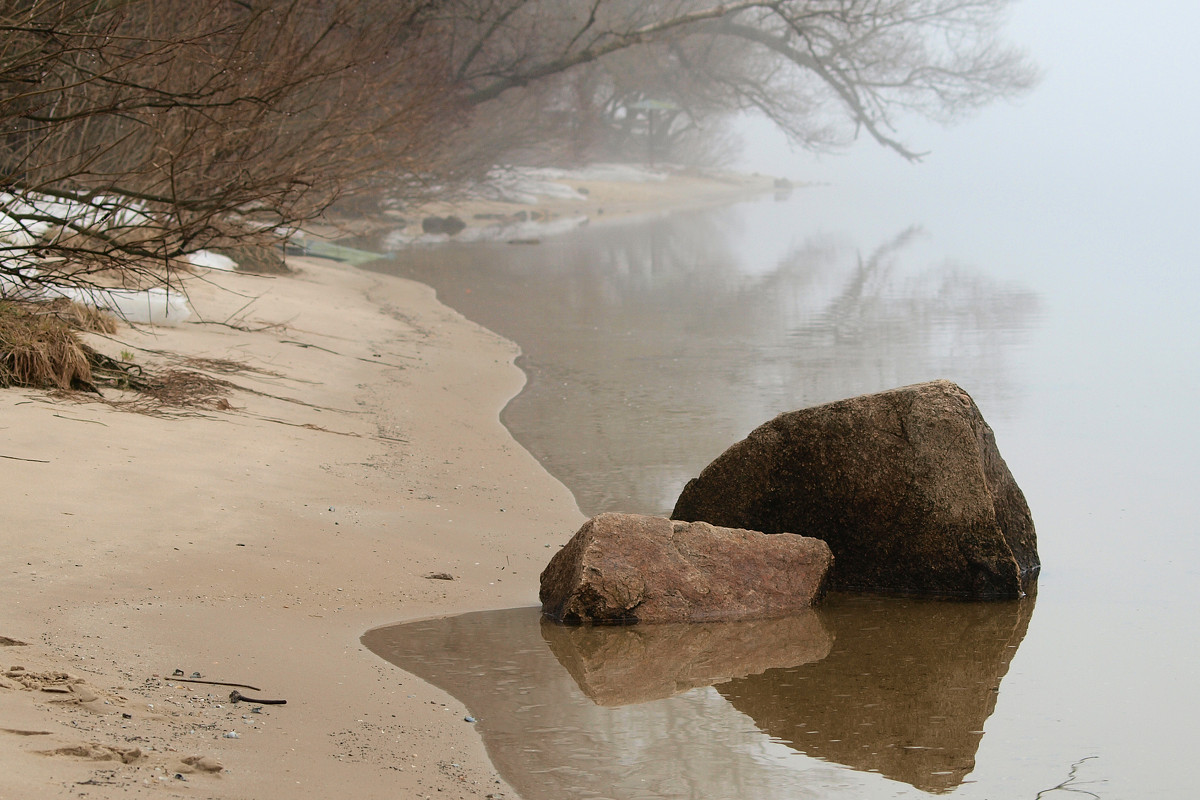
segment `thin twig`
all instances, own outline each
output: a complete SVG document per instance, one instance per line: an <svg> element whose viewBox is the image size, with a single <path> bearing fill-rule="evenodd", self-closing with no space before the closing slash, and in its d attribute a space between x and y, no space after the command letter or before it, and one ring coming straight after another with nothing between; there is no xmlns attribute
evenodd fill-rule
<svg viewBox="0 0 1200 800"><path fill-rule="evenodd" d="M310 348L320 350L337 356L354 358L363 362L401 369L405 369L404 365L398 365L376 359L372 359L358 356L350 356L318 345L291 340L279 340L284 344L292 344L306 349ZM406 356L399 356L403 358Z"/></svg>
<svg viewBox="0 0 1200 800"><path fill-rule="evenodd" d="M243 305L229 315L227 317L224 321L227 324L235 317L259 299L261 295L252 297Z"/></svg>
<svg viewBox="0 0 1200 800"><path fill-rule="evenodd" d="M53 414L52 416L72 421L84 422L88 423L97 424L108 428L107 424L99 421L74 418L69 417L58 414Z"/></svg>
<svg viewBox="0 0 1200 800"><path fill-rule="evenodd" d="M1097 756L1088 756L1072 764L1070 768L1068 778L1056 786L1041 791L1035 796L1035 800L1040 800L1044 796L1053 792L1060 791L1083 794L1087 795L1097 800L1101 800L1100 795L1087 790L1070 786L1078 777L1077 772L1079 768L1084 762L1097 758Z"/></svg>
<svg viewBox="0 0 1200 800"><path fill-rule="evenodd" d="M282 425L329 433L354 438L362 438L362 434L335 430L311 423L299 423L291 422L277 418L254 414L245 415L251 417L264 421L273 422Z"/></svg>
<svg viewBox="0 0 1200 800"><path fill-rule="evenodd" d="M255 333L276 329L285 328L287 323L269 323L256 328L252 328L248 326L239 325L232 323L207 320L197 320L186 324L205 325L212 325L226 327L240 332Z"/></svg>
<svg viewBox="0 0 1200 800"><path fill-rule="evenodd" d="M47 460L26 458L4 455L0 454L0 458L19 461L35 463L52 463Z"/></svg>

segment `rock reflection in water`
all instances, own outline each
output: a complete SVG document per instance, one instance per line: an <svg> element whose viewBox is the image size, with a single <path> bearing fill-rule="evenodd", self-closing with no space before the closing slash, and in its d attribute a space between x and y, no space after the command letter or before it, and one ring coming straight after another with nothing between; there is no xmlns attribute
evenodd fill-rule
<svg viewBox="0 0 1200 800"><path fill-rule="evenodd" d="M733 706L754 719L760 730L806 754L862 770L874 771L929 792L945 792L957 787L972 770L985 721L995 708L1000 683L1028 627L1035 600L996 603L953 603L892 598L857 598L838 595L821 614L836 639L831 652L823 661L794 668L771 670L717 687Z"/></svg>
<svg viewBox="0 0 1200 800"><path fill-rule="evenodd" d="M689 623L622 626L566 626L544 618L540 629L553 654L572 676L584 694L601 706L620 706L666 698L697 687L709 686L734 678L819 661L828 655L832 642L815 611L782 618L741 622Z"/></svg>
<svg viewBox="0 0 1200 800"><path fill-rule="evenodd" d="M984 722L995 706L998 687L1028 624L1033 602L972 604L835 597L816 614L765 622L571 629L541 622L538 608L477 613L397 625L368 632L362 640L374 653L452 694L468 707L498 769L525 800L573 798L862 798L915 796L900 780L928 793L953 788L972 769Z"/></svg>

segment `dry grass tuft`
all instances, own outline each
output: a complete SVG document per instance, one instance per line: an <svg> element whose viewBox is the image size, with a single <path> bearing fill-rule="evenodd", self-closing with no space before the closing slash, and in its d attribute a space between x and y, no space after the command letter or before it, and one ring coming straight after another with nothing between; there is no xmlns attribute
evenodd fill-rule
<svg viewBox="0 0 1200 800"><path fill-rule="evenodd" d="M179 359L187 368L150 369L102 354L80 340L78 330L85 330L111 334L116 332L116 319L102 312L64 300L49 303L21 303L0 301L0 387L17 386L64 391L84 390L100 395L100 387L133 393L117 399L103 400L115 408L147 414L170 416L204 410L228 411L234 408L227 399L238 386L207 373L267 372L239 362L221 359Z"/></svg>
<svg viewBox="0 0 1200 800"><path fill-rule="evenodd" d="M0 386L6 387L15 385L42 388L95 390L92 380L90 357L92 350L82 343L68 323L54 314L22 304L0 302Z"/></svg>
<svg viewBox="0 0 1200 800"><path fill-rule="evenodd" d="M116 333L118 329L118 319L110 313L96 308L64 299L60 299L46 304L47 311L65 322L69 327L89 332L111 335Z"/></svg>

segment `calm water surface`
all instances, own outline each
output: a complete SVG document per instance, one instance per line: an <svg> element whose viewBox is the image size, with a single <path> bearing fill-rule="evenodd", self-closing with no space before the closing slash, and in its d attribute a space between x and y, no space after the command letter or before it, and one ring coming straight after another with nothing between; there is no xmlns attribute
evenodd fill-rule
<svg viewBox="0 0 1200 800"><path fill-rule="evenodd" d="M997 690L1029 622L1033 602L962 605L840 597L808 616L758 622L590 628L570 628L541 620L537 608L472 614L375 630L363 639L373 651L453 693L478 715L480 732L501 773L527 798L728 798L913 797L950 792L970 781L985 724L997 702ZM991 788L1021 786L1008 777Z"/></svg>
<svg viewBox="0 0 1200 800"><path fill-rule="evenodd" d="M1175 0L1129 4L1049 0L1013 4L1010 31L1044 68L1043 85L1019 103L996 105L949 131L904 121L901 136L933 154L919 167L867 146L839 158L787 163L787 153L759 144L759 169L833 184L714 212L587 229L531 247L484 245L408 252L386 268L433 284L444 301L520 344L530 383L503 415L516 437L574 492L583 511L667 511L684 482L733 442L780 411L933 378L955 379L975 397L1032 509L1044 565L1036 598L1015 604L961 604L835 597L814 615L770 625L574 631L542 625L530 609L419 623L370 633L375 652L455 693L471 708L498 766L525 798L876 798L942 796L992 800L1194 798L1196 726L1200 715L1200 529L1200 313L1200 50L1194 42L1200 6Z"/></svg>
<svg viewBox="0 0 1200 800"><path fill-rule="evenodd" d="M687 480L734 442L779 412L942 376L959 379L993 419L1018 409L1023 376L1012 369L1030 343L1044 311L1038 293L1017 281L992 277L949 263L923 261L921 251L929 236L917 225L904 226L862 246L847 237L804 225L810 207L829 192L814 190L777 202L771 198L726 209L668 216L630 224L592 225L533 247L499 243L417 249L399 255L392 268L436 287L440 300L521 345L528 386L503 412L503 421L543 464L573 490L585 514L613 510L667 514Z"/></svg>
<svg viewBox="0 0 1200 800"><path fill-rule="evenodd" d="M365 639L374 652L450 691L472 709L496 765L526 800L573 798L917 797L933 794L996 799L1070 796L1080 790L1105 799L1193 797L1192 761L1198 710L1197 456L1200 434L1194 411L1200 343L1193 311L1200 282L1193 240L1127 240L1135 215L1078 231L1036 213L967 238L960 208L909 203L866 214L871 201L844 189L814 188L723 209L578 230L535 246L479 244L406 251L379 268L431 283L443 301L521 345L529 384L503 414L514 435L572 490L587 515L607 510L666 514L685 481L752 428L782 411L933 378L954 379L975 396L1032 508L1044 566L1037 595L1019 603L940 603L836 596L815 615L760 628L732 626L572 631L541 623L531 608L381 628Z"/></svg>

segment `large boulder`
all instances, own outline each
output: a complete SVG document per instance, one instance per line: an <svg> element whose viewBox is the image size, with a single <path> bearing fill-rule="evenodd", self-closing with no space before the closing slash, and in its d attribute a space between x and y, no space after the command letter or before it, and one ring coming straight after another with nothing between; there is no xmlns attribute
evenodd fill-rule
<svg viewBox="0 0 1200 800"><path fill-rule="evenodd" d="M825 542L796 535L767 536L759 532L716 527L706 523L675 522L659 517L606 513L590 519L552 559L542 573L540 597L545 615L566 623L627 624L641 622L710 621L779 616L810 607L821 595L832 558Z"/></svg>
<svg viewBox="0 0 1200 800"><path fill-rule="evenodd" d="M837 561L830 575L831 586L842 589L985 598L1019 598L1040 567L1033 524L1026 501L995 446L994 434L968 393L949 381L935 381L782 414L727 450L687 484L674 509L673 518L772 532L793 532L827 541Z"/></svg>

